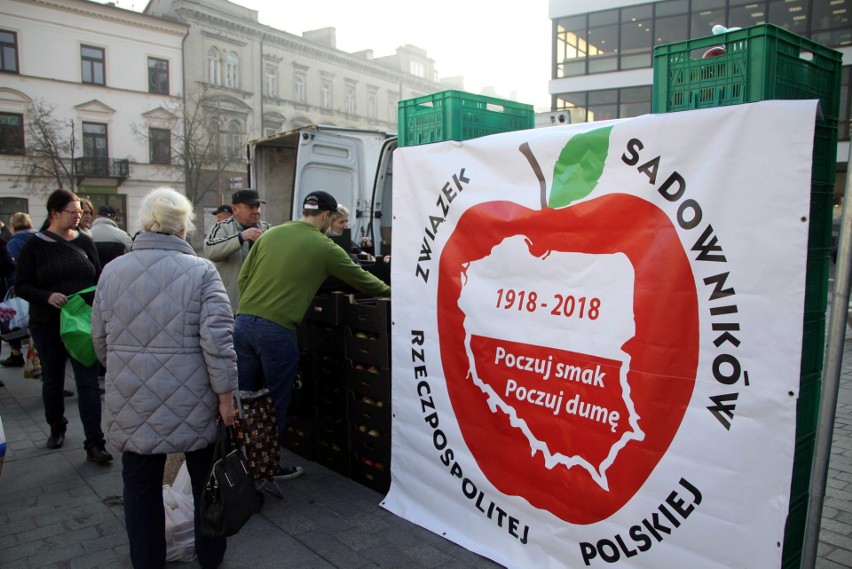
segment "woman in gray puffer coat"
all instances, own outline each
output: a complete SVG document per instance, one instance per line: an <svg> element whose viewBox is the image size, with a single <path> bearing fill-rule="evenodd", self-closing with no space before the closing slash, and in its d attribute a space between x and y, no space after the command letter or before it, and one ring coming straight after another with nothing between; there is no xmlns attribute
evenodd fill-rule
<svg viewBox="0 0 852 569"><path fill-rule="evenodd" d="M152 191L142 200L140 218L143 231L137 236L131 251L108 264L101 275L92 309L92 337L99 360L106 365L105 414L108 444L122 452L125 520L130 546L130 556L134 568L156 569L164 567L166 554L162 479L167 453L185 453L196 505L196 553L203 569L217 567L223 559L226 547L225 538L205 538L197 531L199 498L212 462L218 415L229 426L234 420L233 392L237 384L236 356L232 342L234 320L225 288L213 263L196 256L192 247L183 238L193 227L193 209L189 201L175 190L163 188Z"/></svg>

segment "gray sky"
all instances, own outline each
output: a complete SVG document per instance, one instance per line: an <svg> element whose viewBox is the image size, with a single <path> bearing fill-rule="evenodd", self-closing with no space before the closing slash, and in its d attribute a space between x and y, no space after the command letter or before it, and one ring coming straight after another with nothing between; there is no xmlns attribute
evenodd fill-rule
<svg viewBox="0 0 852 569"><path fill-rule="evenodd" d="M399 45L411 44L424 49L433 60L441 77L465 76L465 90L477 94L485 87L494 87L497 95L508 98L513 95L520 102L534 105L537 110L549 110L548 80L550 73L551 22L548 18L548 0L536 0L500 2L491 0L432 0L417 2L401 0L232 0L256 11L261 23L298 35L305 31L326 27L336 27L337 48L349 52L372 49L375 57L391 55ZM144 0L113 0L121 8L142 11L148 2Z"/></svg>

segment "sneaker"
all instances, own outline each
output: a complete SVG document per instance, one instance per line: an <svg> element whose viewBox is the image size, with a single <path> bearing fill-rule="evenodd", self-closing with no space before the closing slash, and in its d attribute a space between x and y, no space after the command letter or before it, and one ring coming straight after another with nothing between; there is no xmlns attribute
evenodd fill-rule
<svg viewBox="0 0 852 569"><path fill-rule="evenodd" d="M0 360L0 366L7 367L24 367L24 359L23 354L12 354L4 360Z"/></svg>
<svg viewBox="0 0 852 569"><path fill-rule="evenodd" d="M305 472L301 466L285 465L278 464L275 472L273 476L274 480L287 480L299 477Z"/></svg>

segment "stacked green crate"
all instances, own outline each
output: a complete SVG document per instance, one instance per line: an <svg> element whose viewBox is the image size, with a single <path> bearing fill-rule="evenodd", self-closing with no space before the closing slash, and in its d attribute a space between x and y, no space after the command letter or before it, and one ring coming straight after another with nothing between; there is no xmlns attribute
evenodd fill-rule
<svg viewBox="0 0 852 569"><path fill-rule="evenodd" d="M817 121L814 142L809 233L799 397L797 404L796 440L790 498L790 506L785 533L782 567L799 567L805 526L810 475L818 417L825 338L825 319L830 261L831 230L839 111L841 56L839 52L775 26L763 24L729 32L656 47L654 54L654 70L653 111L658 113L720 106L774 99L819 99L822 116Z"/></svg>
<svg viewBox="0 0 852 569"><path fill-rule="evenodd" d="M451 140L460 141L498 133L534 128L534 111L532 105L525 104L493 97L472 94L455 90L449 90L419 97L400 101L398 105L398 145L402 147Z"/></svg>

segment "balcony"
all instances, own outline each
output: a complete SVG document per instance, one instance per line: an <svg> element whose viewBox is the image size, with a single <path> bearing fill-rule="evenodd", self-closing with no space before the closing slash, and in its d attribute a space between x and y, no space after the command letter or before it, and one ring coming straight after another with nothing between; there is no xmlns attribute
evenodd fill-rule
<svg viewBox="0 0 852 569"><path fill-rule="evenodd" d="M110 178L117 179L119 184L129 177L129 159L90 158L84 157L74 159L74 172L79 182L86 178Z"/></svg>

